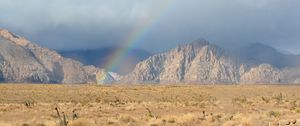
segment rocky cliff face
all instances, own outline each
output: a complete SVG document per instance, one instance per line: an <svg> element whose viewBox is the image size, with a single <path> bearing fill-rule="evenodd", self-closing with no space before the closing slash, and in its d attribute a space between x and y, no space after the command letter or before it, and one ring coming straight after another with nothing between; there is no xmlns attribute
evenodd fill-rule
<svg viewBox="0 0 300 126"><path fill-rule="evenodd" d="M254 67L252 68L247 72L241 76L240 83L247 84L251 83L258 84L272 84L285 83L286 81L283 75L283 71L282 73L279 69L275 68L274 69L271 65L267 64L262 64L257 67Z"/></svg>
<svg viewBox="0 0 300 126"><path fill-rule="evenodd" d="M219 47L211 44L204 40L198 40L190 44L179 46L167 52L155 55L144 61L138 64L132 73L125 77L121 80L125 82L136 83L197 83L201 84L236 83L280 83L283 79L280 72L276 69L268 65L263 65L253 68L249 65L241 63L236 59Z"/></svg>
<svg viewBox="0 0 300 126"><path fill-rule="evenodd" d="M66 58L64 58L55 52L46 48L39 47L39 46L30 42L24 38L18 36L13 34L6 30L0 29L0 81L3 82L26 83L70 83L68 84L77 83L96 83L96 73L100 70L92 66L84 66L79 62Z"/></svg>

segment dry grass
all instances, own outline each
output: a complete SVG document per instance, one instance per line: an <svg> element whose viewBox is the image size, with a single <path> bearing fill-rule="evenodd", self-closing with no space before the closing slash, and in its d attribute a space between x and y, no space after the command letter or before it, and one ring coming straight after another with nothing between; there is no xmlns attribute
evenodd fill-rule
<svg viewBox="0 0 300 126"><path fill-rule="evenodd" d="M273 85L267 86L263 85L247 86L228 85L210 86L199 86L193 85L183 86L179 85L173 86L169 85L155 86L106 86L84 85L25 85L15 84L11 85L3 84L0 87L0 126L59 126L60 121L54 108L58 107L61 113L67 116L68 126L105 126L109 125L116 126L169 126L178 125L182 126L197 125L233 126L238 125L248 126L257 125L300 125L300 86L289 86Z"/></svg>

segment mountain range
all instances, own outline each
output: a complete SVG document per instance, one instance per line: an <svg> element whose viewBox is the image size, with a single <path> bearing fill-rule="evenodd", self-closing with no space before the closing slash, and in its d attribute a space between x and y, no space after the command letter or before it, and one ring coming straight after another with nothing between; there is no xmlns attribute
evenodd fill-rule
<svg viewBox="0 0 300 126"><path fill-rule="evenodd" d="M201 39L193 42L189 44L177 46L177 47L167 52L159 54L154 55L138 64L137 65L133 72L123 78L123 82L136 83L187 83L212 84L220 84L247 83L283 83L287 82L282 71L268 64L249 64L228 52L224 50L218 46L210 43L205 40Z"/></svg>
<svg viewBox="0 0 300 126"><path fill-rule="evenodd" d="M139 84L158 83L162 84L166 83L207 84L269 84L292 83L296 83L300 82L300 69L299 64L300 58L296 55L281 53L275 49L269 46L257 43L243 48L232 51L228 51L203 39L200 39L185 45L180 45L175 48L165 52L152 55L146 52L139 50L133 50L127 60L121 63L128 63L129 65L120 66L120 70L113 71L107 71L101 68L105 61L116 48L108 48L101 50L69 51L60 51L60 54L55 51L41 47L19 36L12 33L7 30L0 29L0 81L10 83L63 83L68 84L103 83L116 83ZM122 76L116 73L114 72L120 72ZM127 66L129 68L124 70Z"/></svg>

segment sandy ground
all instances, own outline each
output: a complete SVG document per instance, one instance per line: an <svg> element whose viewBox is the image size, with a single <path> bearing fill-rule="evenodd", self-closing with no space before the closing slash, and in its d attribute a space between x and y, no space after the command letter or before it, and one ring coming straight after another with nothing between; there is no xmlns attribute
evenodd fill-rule
<svg viewBox="0 0 300 126"><path fill-rule="evenodd" d="M231 85L203 86L190 85L186 86L178 85L174 86L170 85L156 86L107 86L85 85L42 85L0 84L0 126L59 126L65 116L69 126L105 126L109 125L116 126L171 126L175 125L184 126L197 125L210 126L256 126L289 125L300 126L300 86L292 85L287 86L277 85L261 85L243 86ZM60 119L59 117L55 108L60 112Z"/></svg>

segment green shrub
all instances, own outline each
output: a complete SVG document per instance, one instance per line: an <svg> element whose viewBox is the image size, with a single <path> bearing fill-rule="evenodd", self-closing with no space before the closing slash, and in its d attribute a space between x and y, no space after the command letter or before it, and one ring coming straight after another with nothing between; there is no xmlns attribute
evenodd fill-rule
<svg viewBox="0 0 300 126"><path fill-rule="evenodd" d="M281 115L280 112L276 111L271 111L266 114L270 117L275 117L275 118L280 116Z"/></svg>

